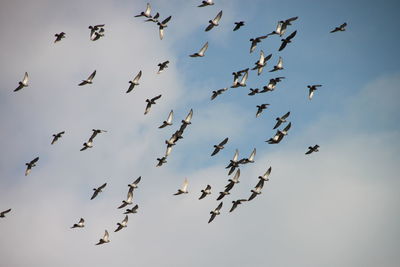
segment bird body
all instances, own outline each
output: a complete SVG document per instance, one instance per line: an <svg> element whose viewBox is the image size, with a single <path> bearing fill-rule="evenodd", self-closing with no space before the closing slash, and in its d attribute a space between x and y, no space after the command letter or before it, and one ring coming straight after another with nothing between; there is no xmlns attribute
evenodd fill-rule
<svg viewBox="0 0 400 267"><path fill-rule="evenodd" d="M91 199L92 200L100 193L101 193L104 188L106 187L107 183L104 183L104 184L97 188L94 188L93 191L94 191L92 196Z"/></svg>
<svg viewBox="0 0 400 267"><path fill-rule="evenodd" d="M129 81L130 86L129 87L127 91L125 92L127 93L131 92L134 88L135 86L139 85L139 81L141 77L142 73L141 69L138 74L137 74L133 80Z"/></svg>
<svg viewBox="0 0 400 267"><path fill-rule="evenodd" d="M19 82L19 86L15 89L14 88L14 92L18 91L25 87L28 87L28 83L29 77L27 72L25 72L24 76L22 80L22 81Z"/></svg>
<svg viewBox="0 0 400 267"><path fill-rule="evenodd" d="M220 209L222 208L223 204L223 202L219 202L221 203L217 206L217 208L210 212L211 216L208 222L208 223L212 222L215 218L216 216L220 214Z"/></svg>
<svg viewBox="0 0 400 267"><path fill-rule="evenodd" d="M82 80L82 82L78 85L81 86L88 84L92 84L93 80L93 78L94 78L96 74L96 70L94 70L94 71L86 80Z"/></svg>
<svg viewBox="0 0 400 267"><path fill-rule="evenodd" d="M287 45L289 43L291 43L291 41L295 36L297 32L298 31L295 31L290 34L290 35L283 39L281 39L282 42L280 47L279 47L278 51L282 51Z"/></svg>
<svg viewBox="0 0 400 267"><path fill-rule="evenodd" d="M208 42L206 42L203 46L199 51L200 52L195 53L191 55L188 56L192 57L204 57L205 55L205 53L208 48Z"/></svg>
<svg viewBox="0 0 400 267"><path fill-rule="evenodd" d="M209 185L207 185L205 189L201 190L201 194L202 193L200 197L199 196L199 200L200 200L204 198L208 195L211 194L211 186Z"/></svg>
<svg viewBox="0 0 400 267"><path fill-rule="evenodd" d="M346 29L347 24L346 22L342 24L338 27L336 27L331 31L329 32L332 33L340 31L345 31Z"/></svg>
<svg viewBox="0 0 400 267"><path fill-rule="evenodd" d="M27 166L25 173L25 177L26 176L30 173L32 168L36 166L36 164L39 159L39 157L36 157L36 158L32 160L28 163L24 164Z"/></svg>
<svg viewBox="0 0 400 267"><path fill-rule="evenodd" d="M83 218L80 218L79 222L78 223L73 225L71 228L71 229L76 228L83 228L84 226L84 222L85 222Z"/></svg>
<svg viewBox="0 0 400 267"><path fill-rule="evenodd" d="M7 209L7 210L0 212L0 218L5 218L6 216L5 215L11 211L11 209Z"/></svg>
<svg viewBox="0 0 400 267"><path fill-rule="evenodd" d="M144 115L148 114L151 108L151 106L156 104L156 102L155 101L159 99L159 97L160 99L162 95L161 94L157 96L150 99L146 99L147 104L145 110L144 114L146 114Z"/></svg>
<svg viewBox="0 0 400 267"><path fill-rule="evenodd" d="M217 145L214 145L214 150L211 155L212 156L216 155L219 151L223 149L225 144L228 142L229 138L228 137L226 138Z"/></svg>
<svg viewBox="0 0 400 267"><path fill-rule="evenodd" d="M113 232L117 232L121 230L122 229L127 227L128 220L128 216L127 214L121 223L117 223L118 226L117 229Z"/></svg>
<svg viewBox="0 0 400 267"><path fill-rule="evenodd" d="M309 146L308 149L309 150L305 153L306 155L310 154L314 152L319 152L319 145L317 144L313 146Z"/></svg>
<svg viewBox="0 0 400 267"><path fill-rule="evenodd" d="M179 191L173 195L187 194L188 192L187 188L188 186L188 182L187 177L184 181L184 182L181 188L177 190Z"/></svg>
<svg viewBox="0 0 400 267"><path fill-rule="evenodd" d="M205 31L209 31L214 27L219 25L219 22L222 16L223 12L222 9L215 17L213 20L209 20L209 24L206 28Z"/></svg>
<svg viewBox="0 0 400 267"><path fill-rule="evenodd" d="M108 243L110 242L109 238L109 234L107 230L106 229L103 237L103 239L102 237L96 245L100 245L103 244Z"/></svg>

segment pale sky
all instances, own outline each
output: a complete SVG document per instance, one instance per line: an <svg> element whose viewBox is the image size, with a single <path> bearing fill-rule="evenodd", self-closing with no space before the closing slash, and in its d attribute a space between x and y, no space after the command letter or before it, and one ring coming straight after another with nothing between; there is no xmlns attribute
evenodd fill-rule
<svg viewBox="0 0 400 267"><path fill-rule="evenodd" d="M202 266L339 266L344 267L371 266L395 267L400 260L400 209L399 180L400 138L398 20L399 4L395 1L261 1L214 0L214 6L197 8L201 1L151 1L152 13L159 12L161 19L171 16L163 41L159 39L157 26L134 16L145 9L147 1L45 1L1 0L0 5L0 119L2 126L0 133L0 211L12 208L5 218L0 218L0 258L3 266ZM209 214L219 203L216 199L227 183L228 176L225 168L237 148L240 158L249 156L254 147L258 150L254 163L242 166L240 181L223 200L221 215L208 225ZM232 72L254 66L261 51L273 55L260 77L251 70L246 88L233 88L210 102L211 91L232 85ZM271 33L279 20L300 16L288 27L287 34L297 29L297 36L279 53L280 37L271 36L261 42L253 53L249 54L250 38ZM129 216L128 227L117 233L113 232L126 215L117 208L126 197L128 186L139 176L143 176L138 189L134 191L134 203L139 205L138 213ZM165 155L165 140L173 134L192 107L194 112L192 121L162 167L156 167L156 158ZM279 145L269 145L265 141L274 135L275 118L291 110L292 129ZM229 213L233 200L247 197L269 165L273 171L260 196ZM286 76L273 92L248 97L249 88L262 88L272 77ZM90 41L88 25L105 23L105 36L96 42ZM109 130L96 137L93 148L79 152L93 129ZM203 30L220 10L224 12L219 26L207 33ZM141 69L143 73L139 86L127 95L128 83ZM146 98L162 95L148 115L143 115ZM212 158L213 146L226 137L230 139L224 150ZM29 86L18 92L13 92L26 71L30 74ZM190 58L206 41L210 45L204 58ZM173 126L158 129L172 108L174 112ZM186 177L189 181L188 194L173 196ZM25 164L37 156L41 159L25 178ZM104 183L108 185L96 199L90 200L92 189ZM111 243L95 246L106 228L110 234ZM269 73L280 55L283 59L285 70ZM97 74L92 85L77 86L95 70ZM323 84L309 101L308 84ZM50 145L52 134L65 130L65 134L56 144ZM157 63L170 60L169 68L157 75ZM208 183L212 186L212 194L201 200L197 200ZM305 156L306 147L320 144L320 152ZM260 117L256 118L256 105L270 103ZM346 32L328 33L344 22L348 24ZM66 32L66 38L54 45L54 33ZM70 229L82 216L86 222L83 229ZM234 21L245 21L245 26L233 33Z"/></svg>

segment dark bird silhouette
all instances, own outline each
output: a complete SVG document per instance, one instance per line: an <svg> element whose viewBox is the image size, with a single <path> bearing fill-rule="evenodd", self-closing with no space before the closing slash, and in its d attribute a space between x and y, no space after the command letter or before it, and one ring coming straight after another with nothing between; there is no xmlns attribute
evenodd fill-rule
<svg viewBox="0 0 400 267"><path fill-rule="evenodd" d="M36 164L39 159L39 157L36 157L36 158L32 160L28 163L24 164L27 166L25 173L25 177L26 176L30 173L32 168L36 166Z"/></svg>
<svg viewBox="0 0 400 267"><path fill-rule="evenodd" d="M102 193L102 190L106 187L107 183L104 183L104 184L97 188L94 188L93 191L94 191L92 196L91 199L92 201L101 191Z"/></svg>
<svg viewBox="0 0 400 267"><path fill-rule="evenodd" d="M208 222L209 223L213 221L216 216L220 214L220 209L222 208L223 204L223 202L221 202L217 207L217 208L210 212L211 216Z"/></svg>
<svg viewBox="0 0 400 267"><path fill-rule="evenodd" d="M228 142L229 138L228 137L226 138L217 145L214 145L214 150L211 155L212 156L216 155L219 151L223 149L225 144Z"/></svg>
<svg viewBox="0 0 400 267"><path fill-rule="evenodd" d="M86 221L82 218L80 218L79 222L77 224L73 224L73 227L72 225L71 229L76 228L83 228L84 226L84 222Z"/></svg>
<svg viewBox="0 0 400 267"><path fill-rule="evenodd" d="M305 154L307 155L315 152L319 152L319 145L317 144L313 146L309 146L308 149L308 150Z"/></svg>
<svg viewBox="0 0 400 267"><path fill-rule="evenodd" d="M150 99L146 99L147 104L145 110L144 114L146 115L150 110L152 105L155 105L156 103L155 101L159 99L159 97L160 99L162 95L161 94L157 96Z"/></svg>
<svg viewBox="0 0 400 267"><path fill-rule="evenodd" d="M282 51L287 45L289 43L291 43L291 41L295 36L297 32L297 30L293 32L290 35L283 39L281 39L282 43L281 46L280 46L278 51Z"/></svg>
<svg viewBox="0 0 400 267"><path fill-rule="evenodd" d="M230 212L234 211L237 207L238 205L243 204L241 203L247 201L247 199L239 199L235 201L232 201L233 204L229 212Z"/></svg>
<svg viewBox="0 0 400 267"><path fill-rule="evenodd" d="M205 31L209 31L214 27L218 26L220 24L218 24L222 16L223 12L222 9L216 16L213 20L209 20L209 24L206 28Z"/></svg>
<svg viewBox="0 0 400 267"><path fill-rule="evenodd" d="M55 34L56 39L55 39L54 43L56 43L60 41L64 38L65 38L65 32L60 32L62 33Z"/></svg>
<svg viewBox="0 0 400 267"><path fill-rule="evenodd" d="M243 26L245 25L245 22L244 21L240 21L238 22L234 22L235 26L233 30L233 31L237 31L238 30Z"/></svg>
<svg viewBox="0 0 400 267"><path fill-rule="evenodd" d="M93 80L93 78L94 78L96 74L96 70L94 70L94 71L86 80L82 80L82 82L78 85L81 86L88 84L92 84Z"/></svg>
<svg viewBox="0 0 400 267"><path fill-rule="evenodd" d="M64 131L60 132L56 134L53 134L53 139L51 143L52 146L58 139L62 137L62 135L66 132Z"/></svg>
<svg viewBox="0 0 400 267"><path fill-rule="evenodd" d="M14 92L18 91L25 87L28 87L28 83L29 77L27 72L25 72L24 76L22 80L22 81L19 82L19 86L15 89L14 88Z"/></svg>
<svg viewBox="0 0 400 267"><path fill-rule="evenodd" d="M207 185L205 189L201 190L201 194L202 193L200 197L199 196L199 200L200 200L204 198L208 195L211 194L211 186L209 185Z"/></svg>
<svg viewBox="0 0 400 267"><path fill-rule="evenodd" d="M11 209L7 209L7 210L0 212L0 218L5 218L6 216L5 215L11 211Z"/></svg>
<svg viewBox="0 0 400 267"><path fill-rule="evenodd" d="M329 32L332 33L340 31L345 31L346 29L347 24L346 22L342 24L338 27L335 27L334 29Z"/></svg>

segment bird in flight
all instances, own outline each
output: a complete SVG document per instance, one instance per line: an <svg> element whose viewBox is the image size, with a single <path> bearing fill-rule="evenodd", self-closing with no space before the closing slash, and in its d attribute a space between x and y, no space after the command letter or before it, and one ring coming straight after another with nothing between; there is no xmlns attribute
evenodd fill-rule
<svg viewBox="0 0 400 267"><path fill-rule="evenodd" d="M193 109L191 109L188 114L184 120L182 120L182 124L185 125L191 124L191 120L193 115Z"/></svg>
<svg viewBox="0 0 400 267"><path fill-rule="evenodd" d="M269 181L269 176L272 170L272 167L269 167L265 173L261 176L258 177L260 180Z"/></svg>
<svg viewBox="0 0 400 267"><path fill-rule="evenodd" d="M177 190L179 191L173 195L187 194L188 192L187 188L188 186L188 182L187 177L184 181L184 182L181 188Z"/></svg>
<svg viewBox="0 0 400 267"><path fill-rule="evenodd" d="M215 218L216 216L220 214L220 209L222 208L223 204L223 202L219 202L221 203L217 206L217 208L210 212L211 216L208 222L208 223L212 222Z"/></svg>
<svg viewBox="0 0 400 267"><path fill-rule="evenodd" d="M205 53L208 48L208 42L206 42L203 46L199 51L200 52L197 52L188 56L192 57L204 57L205 55Z"/></svg>
<svg viewBox="0 0 400 267"><path fill-rule="evenodd" d="M282 51L287 45L289 43L291 43L291 41L295 36L297 32L297 30L293 32L290 35L283 39L281 39L282 42L280 47L279 47L278 51Z"/></svg>
<svg viewBox="0 0 400 267"><path fill-rule="evenodd" d="M211 186L209 185L207 185L206 188L201 190L201 194L202 193L200 197L199 196L199 200L203 199L204 198L208 195L211 194Z"/></svg>
<svg viewBox="0 0 400 267"><path fill-rule="evenodd" d="M251 42L250 53L252 53L255 49L258 43L260 43L263 39L267 38L270 34L266 34L268 35L260 36L255 38L251 38L250 41Z"/></svg>
<svg viewBox="0 0 400 267"><path fill-rule="evenodd" d="M139 81L141 77L142 73L141 69L139 72L132 81L129 81L130 86L129 87L126 93L127 93L131 92L134 88L135 86L139 85Z"/></svg>
<svg viewBox="0 0 400 267"><path fill-rule="evenodd" d="M24 164L27 166L25 173L25 177L26 176L30 173L32 168L36 166L36 164L39 159L39 157L36 157L36 158L32 160L28 163Z"/></svg>
<svg viewBox="0 0 400 267"><path fill-rule="evenodd" d="M228 88L224 88L214 91L212 91L211 101L212 100L214 100L217 96L222 94L224 92L228 90Z"/></svg>
<svg viewBox="0 0 400 267"><path fill-rule="evenodd" d="M54 43L56 43L60 41L64 38L65 38L65 32L61 32L57 34L55 34L56 39L55 39Z"/></svg>
<svg viewBox="0 0 400 267"><path fill-rule="evenodd" d="M171 126L172 125L173 115L173 110L171 110L166 121L163 121L163 124L157 128L163 128L167 126Z"/></svg>
<svg viewBox="0 0 400 267"><path fill-rule="evenodd" d="M157 73L157 74L161 74L159 73L163 72L164 69L168 68L169 61L167 61L169 60L165 61L161 63L158 64L159 69Z"/></svg>
<svg viewBox="0 0 400 267"><path fill-rule="evenodd" d="M117 223L118 226L117 229L113 232L117 232L121 230L122 229L127 227L128 220L128 216L127 214L121 223Z"/></svg>
<svg viewBox="0 0 400 267"><path fill-rule="evenodd" d="M157 96L150 99L146 99L147 104L145 110L144 114L146 115L150 110L152 105L155 105L156 103L155 101L161 98L162 95L161 94Z"/></svg>
<svg viewBox="0 0 400 267"><path fill-rule="evenodd" d="M103 237L103 239L102 237L96 245L100 245L105 243L109 243L110 242L109 238L109 234L107 230L106 229Z"/></svg>
<svg viewBox="0 0 400 267"><path fill-rule="evenodd" d="M86 221L82 218L81 217L78 223L73 225L71 228L71 229L76 228L83 228L84 226L84 222Z"/></svg>
<svg viewBox="0 0 400 267"><path fill-rule="evenodd" d="M213 20L209 20L209 24L206 28L205 31L209 31L214 27L218 26L220 24L218 24L222 16L223 12L222 9L215 17Z"/></svg>
<svg viewBox="0 0 400 267"><path fill-rule="evenodd" d="M24 76L22 80L22 81L19 82L19 86L15 89L14 88L14 92L18 91L25 87L28 87L28 83L29 77L27 72L25 72Z"/></svg>
<svg viewBox="0 0 400 267"><path fill-rule="evenodd" d="M94 188L93 191L94 191L92 196L91 199L92 201L101 191L102 193L102 190L106 187L107 183L104 183L104 184L97 188Z"/></svg>
<svg viewBox="0 0 400 267"><path fill-rule="evenodd" d="M147 2L146 10L141 12L140 14L133 16L136 17L141 17L143 16L147 18L151 18L152 17L151 14L151 5L148 3Z"/></svg>
<svg viewBox="0 0 400 267"><path fill-rule="evenodd" d="M127 195L127 200L123 200L121 205L117 208L120 209L126 207L127 205L131 205L133 202L133 188L130 188Z"/></svg>
<svg viewBox="0 0 400 267"><path fill-rule="evenodd" d="M248 200L246 199L239 199L235 201L232 201L233 204L229 212L230 212L234 211L237 207L239 205Z"/></svg>
<svg viewBox="0 0 400 267"><path fill-rule="evenodd" d="M265 108L266 110L267 108L269 105L270 104L262 104L260 105L255 106L257 107L257 110L256 117L259 117Z"/></svg>
<svg viewBox="0 0 400 267"><path fill-rule="evenodd" d="M129 189L131 190L131 189L133 190L138 188L138 183L140 182L141 178L141 176L139 176L133 183L129 184L128 185Z"/></svg>
<svg viewBox="0 0 400 267"><path fill-rule="evenodd" d="M228 142L229 138L227 137L217 145L214 145L214 150L211 155L212 156L216 155L219 151L223 149L225 144Z"/></svg>
<svg viewBox="0 0 400 267"><path fill-rule="evenodd" d="M282 123L286 122L286 120L289 116L290 115L290 111L288 112L281 117L277 117L276 120L277 121L273 129L275 129L279 127Z"/></svg>
<svg viewBox="0 0 400 267"><path fill-rule="evenodd" d="M237 31L238 30L243 26L245 25L245 22L244 21L240 21L238 22L234 22L235 26L233 30L233 31Z"/></svg>
<svg viewBox="0 0 400 267"><path fill-rule="evenodd" d="M5 218L6 216L5 215L11 211L11 209L7 209L7 210L0 212L0 218Z"/></svg>
<svg viewBox="0 0 400 267"><path fill-rule="evenodd" d="M164 35L164 28L168 27L167 26L167 23L170 21L171 17L170 15L169 17L168 17L161 22L157 22L157 24L159 27L159 36L161 40L163 39Z"/></svg>
<svg viewBox="0 0 400 267"><path fill-rule="evenodd" d="M197 7L204 7L214 5L214 4L213 0L206 0L202 1L202 3Z"/></svg>
<svg viewBox="0 0 400 267"><path fill-rule="evenodd" d="M259 61L255 62L256 67L252 68L252 70L256 70L259 72L256 74L260 75L262 73L263 69L266 65L268 60L272 57L272 54L271 54L266 57L265 56L263 51L261 49Z"/></svg>
<svg viewBox="0 0 400 267"><path fill-rule="evenodd" d="M309 150L305 153L306 155L310 154L314 152L319 152L319 145L317 144L313 146L309 146L308 149Z"/></svg>
<svg viewBox="0 0 400 267"><path fill-rule="evenodd" d="M51 143L52 146L58 139L62 137L62 135L66 132L64 131L60 132L56 134L53 134L53 139Z"/></svg>
<svg viewBox="0 0 400 267"><path fill-rule="evenodd" d="M283 68L283 61L281 57L280 56L277 64L277 65L274 66L272 70L268 71L270 72L274 72L280 70L284 69Z"/></svg>
<svg viewBox="0 0 400 267"><path fill-rule="evenodd" d="M329 32L332 33L340 31L345 31L346 29L347 24L346 22L342 24L338 27L335 27L334 29Z"/></svg>
<svg viewBox="0 0 400 267"><path fill-rule="evenodd" d="M252 200L253 199L258 195L262 193L261 191L264 185L264 180L260 179L255 187L256 188L251 190L252 194L249 198L248 201Z"/></svg>
<svg viewBox="0 0 400 267"><path fill-rule="evenodd" d="M228 171L228 175L231 175L238 166L239 168L239 162L238 160L239 152L237 148L235 151L235 153L232 160L230 160L230 162L226 168L226 169L230 168L229 173Z"/></svg>
<svg viewBox="0 0 400 267"><path fill-rule="evenodd" d="M309 88L309 96L308 94L309 100L311 100L314 94L314 91L318 90L317 89L317 87L321 87L323 85L310 85L306 86Z"/></svg>
<svg viewBox="0 0 400 267"><path fill-rule="evenodd" d="M94 70L92 74L85 80L81 80L83 81L78 85L81 86L88 84L92 84L93 80L93 78L94 78L96 74L96 70Z"/></svg>
<svg viewBox="0 0 400 267"><path fill-rule="evenodd" d="M125 209L127 210L123 213L126 214L132 214L137 213L138 205L136 204L135 206L130 209Z"/></svg>

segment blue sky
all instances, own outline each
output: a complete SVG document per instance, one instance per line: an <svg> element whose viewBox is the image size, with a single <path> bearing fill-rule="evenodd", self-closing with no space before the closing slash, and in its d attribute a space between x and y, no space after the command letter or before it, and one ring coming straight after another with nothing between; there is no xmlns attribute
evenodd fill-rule
<svg viewBox="0 0 400 267"><path fill-rule="evenodd" d="M201 1L151 1L154 12L160 12L162 18L172 15L163 40L159 40L157 27L133 16L145 9L146 1L41 1L1 1L0 6L0 78L2 85L0 92L1 147L0 168L0 210L13 209L0 223L0 247L2 262L8 266L120 266L132 263L142 266L202 266L206 264L224 266L396 266L399 261L400 220L398 187L399 157L399 99L398 3L394 1L241 1L216 0L214 7L196 8ZM257 147L256 163L241 167L241 181L224 200L223 213L208 225L209 212L218 205L216 198L228 179L225 167L238 148L242 157L248 156ZM255 65L261 51L274 54L260 77L251 70L246 88L231 89L210 102L211 91L232 85L232 72ZM292 43L279 53L280 37L268 36L251 55L249 39L274 31L278 20L300 16L286 32L299 31ZM112 232L125 215L116 208L126 196L127 185L140 175L142 180L134 196L140 212L129 217L128 227L117 233ZM195 111L192 123L174 148L165 166L155 168L156 159L165 153L164 141L173 133L191 108ZM248 198L258 178L270 165L273 169L271 179L257 198L228 214L232 199ZM273 135L275 118L291 110L292 129L279 145L270 145L264 142ZM286 76L274 92L248 97L249 88L260 88L275 76ZM94 148L82 152L78 150L94 128L107 129L107 133L96 136ZM95 42L90 41L88 26L105 22L105 37ZM209 32L203 32L206 25L221 9L224 13L220 25ZM124 93L138 70L144 71L140 84L131 94ZM211 159L212 146L227 137L231 138L223 151ZM148 115L143 115L146 100L159 94L163 95ZM40 160L29 176L24 177L24 163L40 155ZM30 85L19 92L13 92L26 70L30 76ZM189 181L189 195L172 196L186 177ZM173 126L157 129L172 108L175 114ZM92 188L108 182L107 188L93 201L89 200ZM109 229L111 242L101 247L94 246L105 230ZM210 45L204 58L190 58L206 41ZM283 58L285 71L267 73L277 61L279 56ZM323 84L310 102L307 97L309 84ZM76 86L95 69L97 74L92 85ZM86 219L86 228L75 231L69 229L81 216ZM200 191L208 184L212 185L212 195L199 202ZM170 59L170 67L160 75L156 74L157 64ZM63 130L67 133L54 146L50 145L52 134ZM256 104L271 104L259 118L255 118ZM306 147L319 143L321 152L305 156ZM347 31L332 34L328 31L344 22L348 23ZM233 33L233 21L245 20L246 26ZM54 34L63 31L68 37L53 45Z"/></svg>

